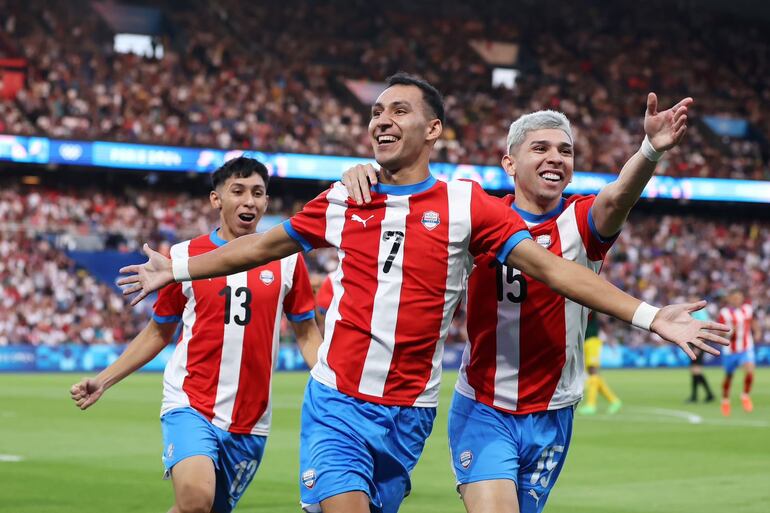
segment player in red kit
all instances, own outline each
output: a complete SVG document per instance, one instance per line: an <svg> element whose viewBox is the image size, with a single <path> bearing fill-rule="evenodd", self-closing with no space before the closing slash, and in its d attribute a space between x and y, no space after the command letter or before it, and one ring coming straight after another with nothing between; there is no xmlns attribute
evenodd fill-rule
<svg viewBox="0 0 770 513"><path fill-rule="evenodd" d="M310 202L299 213L261 238L244 238L214 252L192 258L166 258L147 247L148 263L124 267L126 294L137 293L132 305L171 281L185 281L244 270L299 251L319 247L336 247L340 264L332 278L334 294L327 316L325 337L303 402L300 460L301 499L307 511L366 513L373 510L394 513L411 489L410 476L432 428L439 389L443 348L453 313L463 293L474 256L490 253L500 262L521 269L578 302L656 332L691 353L689 343L713 351L705 342L727 343L723 338L706 330L722 328L717 324L694 321L687 313L692 305L672 305L659 310L627 295L586 268L553 255L533 241L520 215L470 181L439 182L429 172L430 153L443 128L444 110L440 94L427 82L400 73L388 79L388 87L373 104L369 132L376 159L383 171L370 205L356 205L339 182Z"/></svg>
<svg viewBox="0 0 770 513"><path fill-rule="evenodd" d="M468 285L467 318L469 341L463 356L454 399L449 416L449 434L453 466L461 494L468 511L523 512L532 513L542 511L564 463L571 436L574 407L582 398L585 378L584 345L589 309L559 295L556 291L513 266L501 265L492 254L477 255ZM693 99L685 98L670 109L657 112L657 95L649 94L644 124L646 138L641 149L625 164L617 180L596 195L562 197L574 173L574 150L571 126L564 114L548 110L526 114L511 124L502 166L515 182L516 194L503 197L502 202L521 216L535 241L552 253L598 273L605 256L651 176L662 153L680 143L686 132L687 110ZM368 184L379 182L373 166L357 166L342 176L352 196L360 201L369 201Z"/></svg>
<svg viewBox="0 0 770 513"><path fill-rule="evenodd" d="M314 317L314 302L307 271L302 256L292 255L255 268L221 277L176 283L161 289L149 324L127 348L118 360L94 378L85 379L71 388L72 398L82 410L88 408L110 387L141 367L160 352L168 344L180 320L183 328L175 350L165 369L161 420L164 442L163 463L176 491L173 513L208 511L227 513L233 509L252 479L262 458L271 419L270 395L273 363L277 352L281 317L284 313L291 323L306 363L315 365L321 338ZM201 255L224 246L241 236L253 234L267 207L268 172L264 165L253 159L235 158L212 174L211 205L220 211L221 226L210 233L172 246L172 257Z"/></svg>
<svg viewBox="0 0 770 513"><path fill-rule="evenodd" d="M723 383L723 396L721 406L723 416L729 416L731 412L730 397L730 390L733 376L737 367L742 367L745 373L743 391L741 395L742 408L747 412L753 411L753 405L750 396L755 366L754 343L754 336L759 337L758 323L754 320L752 304L745 301L744 294L739 290L732 290L726 298L726 305L719 311L719 322L731 327L730 344L723 352L722 358L725 371L725 377Z"/></svg>

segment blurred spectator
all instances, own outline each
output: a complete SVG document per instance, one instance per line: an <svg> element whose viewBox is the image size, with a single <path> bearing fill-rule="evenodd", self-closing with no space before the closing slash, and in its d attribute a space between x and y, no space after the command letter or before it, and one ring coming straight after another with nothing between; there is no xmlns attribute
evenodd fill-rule
<svg viewBox="0 0 770 513"><path fill-rule="evenodd" d="M145 323L151 303L143 303L144 310L129 309L120 295L79 268L63 253L79 240L94 237L101 245L136 251L148 239L158 248L212 230L216 221L205 198L192 198L186 193L140 190L120 194L101 189L71 192L38 188L23 191L6 184L0 193L0 217L4 220L0 234L0 342L59 343L66 340L93 343L127 342ZM654 216L636 213L626 225L603 267L602 275L628 293L657 305L684 302L692 295L709 299L712 318L720 305L721 295L730 288L739 287L753 300L765 343L770 343L770 317L766 306L770 304L770 221L719 220L692 216ZM312 277L319 282L338 267L335 249L312 251L306 258ZM618 341L633 345L651 341L651 335L618 322L607 328ZM465 313L461 306L450 327L448 342L465 342ZM274 198L270 213L280 218L292 215L303 202Z"/></svg>
<svg viewBox="0 0 770 513"><path fill-rule="evenodd" d="M253 5L233 0L190 6L160 1L172 28L164 40L165 56L159 60L115 53L109 28L86 0L72 0L65 5L37 0L0 0L0 11L13 13L0 28L0 45L29 60L28 80L14 102L0 106L0 120L4 131L24 134L34 132L63 137L327 154L370 156L367 132L368 109L344 86L344 79L381 80L400 69L422 74L446 94L447 122L436 161L498 165L509 123L524 112L545 108L562 109L574 124L577 142L576 167L581 170L614 173L639 146L643 133L641 123L647 91L656 90L665 108L686 95L696 98L687 139L657 168L660 175L770 179L767 144L770 133L770 50L761 21L735 21L688 4L654 0L650 2L548 2L552 8L543 8L540 2L420 3L398 0L384 4L355 0L308 3L298 0ZM520 73L515 90L491 87L491 68L468 44L474 39L518 43ZM748 140L719 137L700 121L704 114L747 119L758 132ZM637 19L655 20L640 29Z"/></svg>

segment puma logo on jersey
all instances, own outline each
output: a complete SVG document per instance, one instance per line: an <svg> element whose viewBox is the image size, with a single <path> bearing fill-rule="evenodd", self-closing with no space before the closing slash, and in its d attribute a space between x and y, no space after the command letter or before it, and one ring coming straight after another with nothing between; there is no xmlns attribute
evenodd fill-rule
<svg viewBox="0 0 770 513"><path fill-rule="evenodd" d="M529 495L533 497L536 502L536 505L539 505L539 500L540 498L534 490L530 489L528 493Z"/></svg>
<svg viewBox="0 0 770 513"><path fill-rule="evenodd" d="M358 214L354 214L351 216L351 220L359 222L366 228L366 225L367 221L368 221L374 217L374 215L369 216L367 219L362 219Z"/></svg>

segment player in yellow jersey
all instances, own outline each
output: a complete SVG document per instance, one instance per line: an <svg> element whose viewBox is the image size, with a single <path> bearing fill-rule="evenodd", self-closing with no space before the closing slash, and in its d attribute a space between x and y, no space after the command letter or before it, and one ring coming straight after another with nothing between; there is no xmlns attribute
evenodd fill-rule
<svg viewBox="0 0 770 513"><path fill-rule="evenodd" d="M584 346L585 363L588 375L586 385L585 404L578 409L578 413L586 415L591 415L596 413L597 409L597 397L599 393L609 402L607 413L612 414L617 413L622 406L622 402L612 391L599 373L602 347L602 341L599 335L599 325L595 315L593 314L589 316L586 332L586 338Z"/></svg>

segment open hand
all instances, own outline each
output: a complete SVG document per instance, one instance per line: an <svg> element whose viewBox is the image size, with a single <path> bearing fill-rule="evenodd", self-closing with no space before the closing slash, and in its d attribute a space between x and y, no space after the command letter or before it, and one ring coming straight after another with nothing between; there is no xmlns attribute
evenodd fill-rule
<svg viewBox="0 0 770 513"><path fill-rule="evenodd" d="M691 97L685 98L669 109L658 112L658 100L655 92L649 92L647 100L647 109L645 114L644 125L645 132L655 150L662 152L670 149L679 144L686 133L688 108L695 102Z"/></svg>
<svg viewBox="0 0 770 513"><path fill-rule="evenodd" d="M148 261L143 264L132 265L121 268L119 273L128 275L116 281L119 286L130 285L123 289L123 295L129 295L138 292L140 293L131 301L131 306L134 306L151 293L174 281L173 278L171 260L150 248L146 243L143 247L144 252L148 257Z"/></svg>
<svg viewBox="0 0 770 513"><path fill-rule="evenodd" d="M656 315L650 327L652 331L664 339L677 345L694 361L695 355L690 346L694 346L713 355L719 355L719 351L705 342L709 342L725 346L729 345L729 340L713 332L729 333L729 327L723 324L709 321L702 321L694 319L689 313L705 308L707 301L700 301L695 303L668 305L662 308Z"/></svg>

